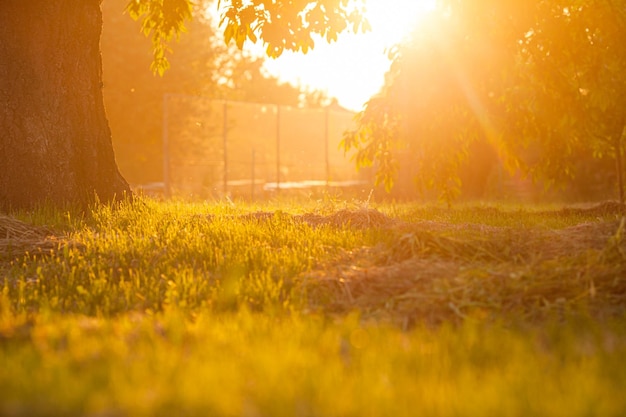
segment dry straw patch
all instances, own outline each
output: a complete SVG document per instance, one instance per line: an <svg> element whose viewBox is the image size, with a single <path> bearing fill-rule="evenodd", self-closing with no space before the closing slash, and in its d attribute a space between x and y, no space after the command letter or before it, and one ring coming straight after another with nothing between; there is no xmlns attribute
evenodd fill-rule
<svg viewBox="0 0 626 417"><path fill-rule="evenodd" d="M37 226L27 224L9 216L0 214L0 260L10 260L28 253L46 253L57 249L62 245L66 243L63 239L58 237L48 228Z"/></svg>
<svg viewBox="0 0 626 417"><path fill-rule="evenodd" d="M392 243L345 253L336 260L325 264L303 277L303 284L307 290L311 307L342 312L358 309L365 315L378 318L383 317L406 326L417 321L439 323L447 320L510 316L527 320L539 319L553 313L564 314L584 310L598 316L622 314L626 313L626 241L622 237L624 230L624 221L601 221L581 224L560 230L543 230L536 228L495 227L476 224L448 224L440 222L424 222L408 223L385 218L376 215L376 223L392 236ZM316 224L337 224L335 217L316 218ZM552 215L564 215L560 211Z"/></svg>

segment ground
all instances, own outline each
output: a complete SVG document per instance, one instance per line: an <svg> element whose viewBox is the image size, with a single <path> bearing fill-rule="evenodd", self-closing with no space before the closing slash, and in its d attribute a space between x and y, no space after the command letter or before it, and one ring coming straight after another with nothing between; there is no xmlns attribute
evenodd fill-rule
<svg viewBox="0 0 626 417"><path fill-rule="evenodd" d="M527 207L481 204L447 208L419 205L377 205L341 202L275 203L269 205L160 203L143 199L78 213L45 210L0 216L0 353L0 415L247 415L251 416L474 415L623 415L626 353L626 253L622 207L611 203L581 207Z"/></svg>

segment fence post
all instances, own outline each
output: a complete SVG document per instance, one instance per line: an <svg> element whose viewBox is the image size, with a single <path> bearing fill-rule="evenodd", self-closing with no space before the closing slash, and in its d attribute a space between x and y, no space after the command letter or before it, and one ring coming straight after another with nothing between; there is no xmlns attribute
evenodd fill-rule
<svg viewBox="0 0 626 417"><path fill-rule="evenodd" d="M163 110L162 131L163 153L163 171L164 193L165 198L171 198L170 169L169 140L168 133L168 100L169 94L165 93L163 97Z"/></svg>
<svg viewBox="0 0 626 417"><path fill-rule="evenodd" d="M328 105L325 109L325 129L324 133L325 149L325 167L326 187L328 190L330 178L330 173L329 150L329 117L330 111Z"/></svg>
<svg viewBox="0 0 626 417"><path fill-rule="evenodd" d="M228 142L228 114L227 110L228 102L224 99L223 106L223 159L224 157L223 188L225 198L228 194Z"/></svg>
<svg viewBox="0 0 626 417"><path fill-rule="evenodd" d="M280 190L280 105L277 104L276 107L276 177L276 191L279 192Z"/></svg>

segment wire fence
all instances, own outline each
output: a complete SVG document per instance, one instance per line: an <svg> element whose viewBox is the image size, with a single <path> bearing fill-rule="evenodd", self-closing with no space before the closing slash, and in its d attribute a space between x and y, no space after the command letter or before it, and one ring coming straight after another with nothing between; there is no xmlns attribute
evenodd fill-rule
<svg viewBox="0 0 626 417"><path fill-rule="evenodd" d="M320 188L348 188L358 186L361 182L353 164L339 147L345 131L354 128L354 114L344 109L329 107L318 109L307 109L263 103L256 103L216 100L196 96L169 94L164 97L163 137L164 155L164 183L166 196L173 196L197 198L232 196L254 199L273 193L294 190L312 190Z"/></svg>

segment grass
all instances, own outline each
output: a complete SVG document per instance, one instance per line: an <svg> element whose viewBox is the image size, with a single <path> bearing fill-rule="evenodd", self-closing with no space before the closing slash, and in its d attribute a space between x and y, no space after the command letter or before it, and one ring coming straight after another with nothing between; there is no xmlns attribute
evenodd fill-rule
<svg viewBox="0 0 626 417"><path fill-rule="evenodd" d="M426 206L395 205L372 208L354 204L254 205L160 203L143 199L117 208L99 207L82 216L51 210L15 214L0 220L0 416L82 415L97 416L187 415L258 416L569 415L624 415L626 378L626 248L620 214L608 209L552 210L484 205L464 206L449 210Z"/></svg>

